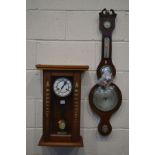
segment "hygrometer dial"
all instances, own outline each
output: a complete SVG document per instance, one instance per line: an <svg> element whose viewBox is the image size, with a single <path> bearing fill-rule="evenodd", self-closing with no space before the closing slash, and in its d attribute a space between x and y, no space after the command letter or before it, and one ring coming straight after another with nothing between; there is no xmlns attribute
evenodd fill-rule
<svg viewBox="0 0 155 155"><path fill-rule="evenodd" d="M60 97L65 97L69 95L71 93L72 89L72 84L70 80L68 78L60 77L61 78L57 78L54 83L53 85L53 89L55 94Z"/></svg>

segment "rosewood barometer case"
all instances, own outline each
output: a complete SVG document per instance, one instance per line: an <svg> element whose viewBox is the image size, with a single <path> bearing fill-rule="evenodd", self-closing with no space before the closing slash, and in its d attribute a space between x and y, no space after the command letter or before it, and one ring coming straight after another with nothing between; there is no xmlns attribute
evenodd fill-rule
<svg viewBox="0 0 155 155"><path fill-rule="evenodd" d="M38 69L43 70L43 134L39 142L39 146L43 146L76 147L82 147L83 145L83 141L81 136L80 135L80 112L81 90L81 74L86 70L88 70L88 66L61 66L45 65L41 65L40 64L36 65L37 70Z"/></svg>
<svg viewBox="0 0 155 155"><path fill-rule="evenodd" d="M101 60L97 68L96 74L97 74L98 81L96 85L92 88L89 94L89 103L92 110L94 112L100 117L100 121L98 125L98 129L99 133L103 136L106 136L110 134L112 130L112 127L110 123L110 118L114 112L116 112L119 108L121 104L122 100L122 95L120 89L113 83L112 83L114 78L116 74L116 70L114 65L112 61L112 33L115 27L115 22L116 14L113 9L109 10L103 9L99 14L99 27L100 31L102 34L102 45Z"/></svg>

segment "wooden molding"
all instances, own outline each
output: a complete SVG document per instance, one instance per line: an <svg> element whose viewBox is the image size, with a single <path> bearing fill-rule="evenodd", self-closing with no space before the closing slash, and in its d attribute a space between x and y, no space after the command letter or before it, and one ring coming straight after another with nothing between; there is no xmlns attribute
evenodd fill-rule
<svg viewBox="0 0 155 155"><path fill-rule="evenodd" d="M71 71L84 71L89 69L89 66L85 65L51 65L41 64L37 64L36 67L37 69L46 70L64 70L68 71L66 70Z"/></svg>

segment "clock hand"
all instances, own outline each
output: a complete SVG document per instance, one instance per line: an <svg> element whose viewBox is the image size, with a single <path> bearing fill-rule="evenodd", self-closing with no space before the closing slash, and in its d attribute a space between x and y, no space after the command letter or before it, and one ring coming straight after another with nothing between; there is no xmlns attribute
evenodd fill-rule
<svg viewBox="0 0 155 155"><path fill-rule="evenodd" d="M66 80L61 88L61 91L67 83L67 82Z"/></svg>

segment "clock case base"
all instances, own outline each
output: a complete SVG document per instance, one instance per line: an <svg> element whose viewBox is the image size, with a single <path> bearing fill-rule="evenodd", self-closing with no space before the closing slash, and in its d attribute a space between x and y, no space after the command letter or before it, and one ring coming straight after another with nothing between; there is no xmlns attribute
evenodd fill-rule
<svg viewBox="0 0 155 155"><path fill-rule="evenodd" d="M57 147L83 147L83 140L81 136L80 135L79 140L75 141L67 141L69 140L59 141L55 140L51 141L47 140L42 136L40 140L38 145L41 146Z"/></svg>

